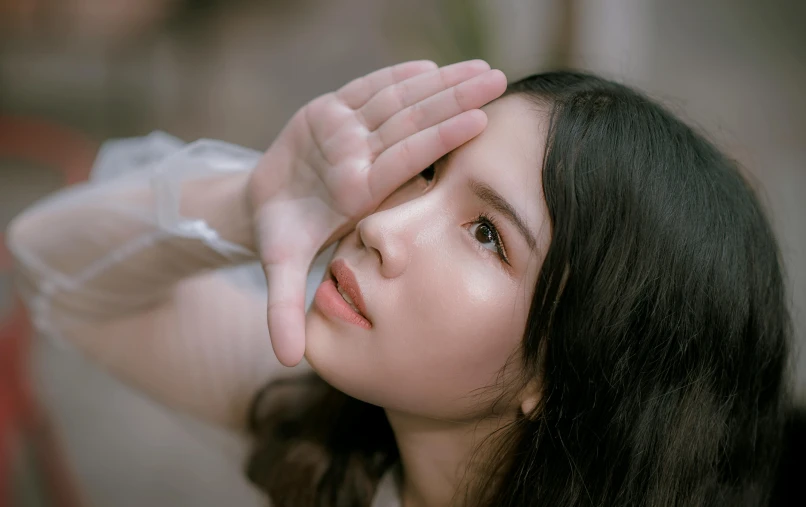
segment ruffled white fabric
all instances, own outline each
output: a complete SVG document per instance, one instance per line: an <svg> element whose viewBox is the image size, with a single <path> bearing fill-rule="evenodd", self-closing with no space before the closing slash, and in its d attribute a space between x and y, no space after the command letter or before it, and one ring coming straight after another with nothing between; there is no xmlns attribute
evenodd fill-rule
<svg viewBox="0 0 806 507"><path fill-rule="evenodd" d="M124 241L117 240L116 248L90 259L82 266L72 266L69 270L44 258L12 235L9 246L18 263L24 267L35 286L23 285L23 294L29 306L36 329L49 337L59 338L59 327L53 324L53 301L57 294L68 295L72 299L93 295L97 298L112 298L124 306L146 304L131 293L127 295L99 289L94 283L102 274L118 264L125 263L169 237L198 240L208 247L222 273L239 286L266 294L265 280L255 253L225 239L205 221L193 216L184 216L179 212L182 195L182 185L188 181L214 177L231 172L250 171L261 156L260 152L221 141L204 139L188 144L163 132L152 132L149 136L109 141L102 146L91 172L89 183L62 190L36 204L27 211L68 211L80 208L99 214L115 214L136 221L140 227ZM310 305L316 288L323 275L330 252L326 252L315 261L308 278L306 306ZM88 221L85 226L90 230L98 225ZM98 235L111 232L98 226Z"/></svg>

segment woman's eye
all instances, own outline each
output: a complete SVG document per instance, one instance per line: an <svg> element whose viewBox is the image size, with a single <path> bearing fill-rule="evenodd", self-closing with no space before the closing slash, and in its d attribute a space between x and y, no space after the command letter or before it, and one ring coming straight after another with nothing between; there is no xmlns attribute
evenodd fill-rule
<svg viewBox="0 0 806 507"><path fill-rule="evenodd" d="M423 178L426 182L430 182L434 179L435 173L435 169L434 164L431 164L418 175Z"/></svg>
<svg viewBox="0 0 806 507"><path fill-rule="evenodd" d="M492 229L488 224L481 222L471 225L471 233L477 241L483 245L486 248L497 253L498 249L496 235Z"/></svg>
<svg viewBox="0 0 806 507"><path fill-rule="evenodd" d="M485 248L497 254L504 261L508 263L504 250L500 236L494 225L487 219L479 217L470 227L470 234Z"/></svg>

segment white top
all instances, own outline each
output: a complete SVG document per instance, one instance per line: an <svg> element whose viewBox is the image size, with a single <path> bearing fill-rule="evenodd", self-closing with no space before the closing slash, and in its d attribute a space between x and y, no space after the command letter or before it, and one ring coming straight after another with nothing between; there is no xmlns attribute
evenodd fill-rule
<svg viewBox="0 0 806 507"><path fill-rule="evenodd" d="M251 236L250 223L238 223L246 203L237 196L262 153L220 141L204 140L189 144L159 131L144 137L112 141L103 145L87 183L63 190L35 204L10 224L7 242L16 260L16 279L37 331L61 344L76 348L119 377L167 405L209 421L240 428L245 420L245 410L258 388L276 376L296 373L279 365L272 353L265 320L266 284L254 250L240 238ZM393 468L384 475L372 507L400 507L398 475ZM308 279L307 304L311 301L332 252L326 252L316 260Z"/></svg>

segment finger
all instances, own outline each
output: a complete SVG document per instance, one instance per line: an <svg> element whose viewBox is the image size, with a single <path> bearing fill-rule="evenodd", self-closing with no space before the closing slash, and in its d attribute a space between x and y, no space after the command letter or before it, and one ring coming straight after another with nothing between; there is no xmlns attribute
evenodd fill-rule
<svg viewBox="0 0 806 507"><path fill-rule="evenodd" d="M381 69L347 83L336 92L336 96L347 104L352 109L360 108L378 92L388 86L414 76L438 68L434 62L424 60L420 61L412 61Z"/></svg>
<svg viewBox="0 0 806 507"><path fill-rule="evenodd" d="M382 153L375 162L370 170L369 179L370 192L376 201L381 201L401 185L444 155L462 145L482 132L487 125L487 116L483 111L476 109L464 112L445 121L406 138Z"/></svg>
<svg viewBox="0 0 806 507"><path fill-rule="evenodd" d="M427 98L399 112L378 129L370 134L367 141L373 154L379 154L410 136L440 123L465 111L479 108L501 95L506 90L506 78L500 70L491 70Z"/></svg>
<svg viewBox="0 0 806 507"><path fill-rule="evenodd" d="M358 111L364 125L372 132L398 112L431 96L489 70L491 66L482 60L473 60L449 65L429 72L425 72L395 84L388 86L377 93L363 106Z"/></svg>
<svg viewBox="0 0 806 507"><path fill-rule="evenodd" d="M268 297L267 318L270 337L275 355L284 366L294 366L300 362L304 354L305 348L305 291L307 276L307 266L291 264L264 265L268 287Z"/></svg>

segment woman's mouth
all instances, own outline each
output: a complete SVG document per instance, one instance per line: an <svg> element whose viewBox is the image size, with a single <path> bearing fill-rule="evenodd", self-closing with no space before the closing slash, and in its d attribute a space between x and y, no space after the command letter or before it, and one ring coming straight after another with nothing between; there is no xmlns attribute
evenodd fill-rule
<svg viewBox="0 0 806 507"><path fill-rule="evenodd" d="M344 300L348 303L355 312L361 314L361 313L355 305L352 299L342 288L338 283L339 282L334 282L336 283L336 287L339 292Z"/></svg>
<svg viewBox="0 0 806 507"><path fill-rule="evenodd" d="M329 278L322 282L316 292L313 303L327 316L339 319L357 325L368 330L373 326L366 316L366 311L359 285L353 273L343 260L338 259L331 264Z"/></svg>

